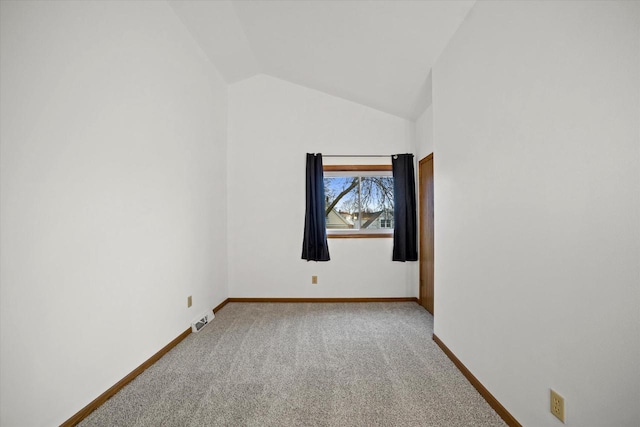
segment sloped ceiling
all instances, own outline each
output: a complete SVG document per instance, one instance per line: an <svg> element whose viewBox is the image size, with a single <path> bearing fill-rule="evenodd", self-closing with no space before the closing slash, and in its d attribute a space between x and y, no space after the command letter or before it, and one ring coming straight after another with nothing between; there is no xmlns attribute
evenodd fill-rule
<svg viewBox="0 0 640 427"><path fill-rule="evenodd" d="M308 0L286 1L234 1L170 0L169 4L191 33L228 83L234 83L260 73L266 74L352 101L407 119L416 119L431 103L431 67L476 0L438 1L317 1Z"/></svg>

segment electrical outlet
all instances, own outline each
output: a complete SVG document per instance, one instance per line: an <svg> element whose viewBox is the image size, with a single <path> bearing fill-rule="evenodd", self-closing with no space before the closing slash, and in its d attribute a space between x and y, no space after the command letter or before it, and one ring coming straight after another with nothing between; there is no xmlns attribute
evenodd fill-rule
<svg viewBox="0 0 640 427"><path fill-rule="evenodd" d="M188 296L187 303L187 307L191 307L192 305L192 296Z"/></svg>
<svg viewBox="0 0 640 427"><path fill-rule="evenodd" d="M318 276L312 276L312 284L317 284L318 282Z"/></svg>
<svg viewBox="0 0 640 427"><path fill-rule="evenodd" d="M553 390L550 390L550 412L561 421L564 423L565 419L565 409L564 398L557 393Z"/></svg>

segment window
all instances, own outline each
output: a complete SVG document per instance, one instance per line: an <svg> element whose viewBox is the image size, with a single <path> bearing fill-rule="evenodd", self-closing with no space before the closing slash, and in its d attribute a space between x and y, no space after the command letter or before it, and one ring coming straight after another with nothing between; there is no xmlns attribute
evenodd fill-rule
<svg viewBox="0 0 640 427"><path fill-rule="evenodd" d="M328 237L393 237L393 177L390 165L355 165L353 166L324 166L325 213Z"/></svg>

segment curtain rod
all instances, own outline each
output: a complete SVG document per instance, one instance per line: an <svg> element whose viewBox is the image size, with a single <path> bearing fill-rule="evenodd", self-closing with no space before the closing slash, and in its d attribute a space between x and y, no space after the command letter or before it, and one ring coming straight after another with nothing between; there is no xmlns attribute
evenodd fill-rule
<svg viewBox="0 0 640 427"><path fill-rule="evenodd" d="M367 158L371 157L371 158L375 157L386 158L393 156L394 155L323 155L323 157L335 158L348 157L363 157Z"/></svg>

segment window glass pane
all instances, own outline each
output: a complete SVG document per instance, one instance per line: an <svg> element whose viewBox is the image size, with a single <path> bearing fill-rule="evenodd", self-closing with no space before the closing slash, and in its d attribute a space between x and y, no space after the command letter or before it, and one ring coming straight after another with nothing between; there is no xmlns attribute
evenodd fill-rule
<svg viewBox="0 0 640 427"><path fill-rule="evenodd" d="M349 230L353 231L378 230L383 229L387 231L393 228L393 177L379 172L377 174L356 172L359 176L326 174L324 179L325 187L325 210L328 230Z"/></svg>
<svg viewBox="0 0 640 427"><path fill-rule="evenodd" d="M348 230L358 229L358 215L359 211L358 190L359 178L351 176L341 176L339 177L325 177L324 181L325 191L325 209L327 229Z"/></svg>
<svg viewBox="0 0 640 427"><path fill-rule="evenodd" d="M386 176L371 176L361 178L361 217L362 215L361 229L370 229L392 228L391 224L393 217L393 178Z"/></svg>

